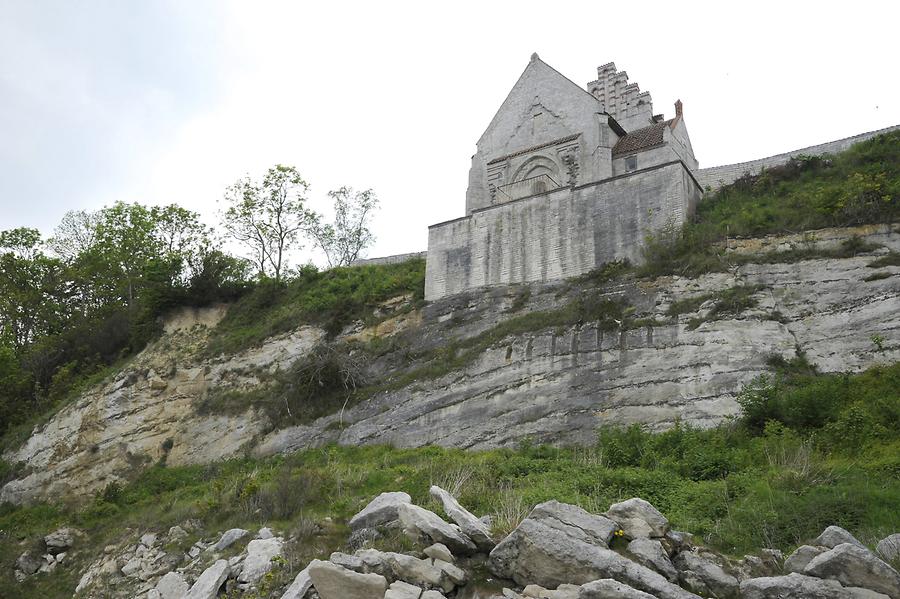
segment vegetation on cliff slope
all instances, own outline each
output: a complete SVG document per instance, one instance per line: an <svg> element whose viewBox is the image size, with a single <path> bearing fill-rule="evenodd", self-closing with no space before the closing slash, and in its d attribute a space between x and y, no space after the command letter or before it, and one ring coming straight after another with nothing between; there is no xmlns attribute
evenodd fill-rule
<svg viewBox="0 0 900 599"><path fill-rule="evenodd" d="M209 534L235 526L270 525L304 537L302 561L326 556L346 541L346 520L380 491L407 490L416 502L441 512L428 496L428 486L434 482L454 492L462 503L478 514L492 513L497 534L510 531L535 503L553 498L599 512L614 502L634 496L644 497L665 512L676 529L691 531L716 548L738 555L768 546L788 550L816 536L827 525L838 524L869 543L900 528L900 516L894 507L900 503L900 365L873 368L861 374L816 374L803 362L773 362L776 375L755 381L740 395L747 416L708 431L679 426L657 435L637 428L600 430L595 446L574 448L522 445L515 449L472 452L442 448L398 449L387 447L325 447L264 460L238 459L202 466L170 468L161 462L145 471L130 485L111 485L86 506L43 505L0 508L0 563L9 564L34 540L61 525L74 525L87 533L61 568L49 575L36 575L23 585L13 582L11 567L0 570L0 596L69 597L82 568L110 543L148 529L162 531L189 518L200 518ZM316 534L313 522L324 523L327 516L335 521Z"/></svg>

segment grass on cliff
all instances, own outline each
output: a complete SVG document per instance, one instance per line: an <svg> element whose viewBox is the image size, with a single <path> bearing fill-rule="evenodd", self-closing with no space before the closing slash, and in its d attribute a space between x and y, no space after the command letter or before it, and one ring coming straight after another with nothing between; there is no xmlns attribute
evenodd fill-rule
<svg viewBox="0 0 900 599"><path fill-rule="evenodd" d="M0 507L0 596L68 597L77 579L77 569L130 528L132 536L148 530L162 531L189 518L201 519L209 535L234 526L257 527L266 524L304 536L305 559L326 556L346 541L346 521L381 491L406 490L416 502L441 512L428 496L428 486L436 483L450 490L475 514L493 514L495 531L502 535L512 529L535 503L551 499L577 504L597 514L619 500L638 495L657 505L677 529L690 531L715 548L737 556L769 546L788 550L812 538L830 523L845 527L869 544L900 529L900 370L900 364L874 368L859 374L816 374L804 361L772 361L777 374L754 381L739 396L747 416L706 431L679 425L663 433L649 433L638 427L600 429L595 445L578 449L523 444L517 448L472 452L434 447L399 449L383 446L318 448L263 460L233 459L205 466L169 467L162 463L150 468L128 485L111 485L86 506L40 505L24 508ZM87 532L68 565L51 575L33 577L26 587L15 585L10 565L34 540L61 525L73 525Z"/></svg>
<svg viewBox="0 0 900 599"><path fill-rule="evenodd" d="M873 137L835 155L795 157L786 164L764 170L756 175L748 175L705 196L698 206L693 220L682 227L659 232L649 239L645 251L646 264L638 271L645 276L673 274L692 276L706 272L726 270L742 261L791 261L820 257L845 257L873 249L850 245L830 252L803 248L790 252L774 252L768 255L744 257L724 256L714 245L728 238L793 233L823 228L895 222L900 214L900 130Z"/></svg>
<svg viewBox="0 0 900 599"><path fill-rule="evenodd" d="M262 342L267 337L292 330L303 324L321 325L329 334L335 334L352 321L370 316L373 308L379 303L399 295L410 294L417 301L424 299L424 259L415 259L399 264L344 267L321 271L311 268L303 268L286 284L271 282L260 284L238 300L229 310L227 316L216 328L209 341L208 354L233 353Z"/></svg>

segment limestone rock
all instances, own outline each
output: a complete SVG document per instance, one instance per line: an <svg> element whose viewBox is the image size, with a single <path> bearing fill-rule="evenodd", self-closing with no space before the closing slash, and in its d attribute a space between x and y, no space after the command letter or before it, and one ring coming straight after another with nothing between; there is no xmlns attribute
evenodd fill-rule
<svg viewBox="0 0 900 599"><path fill-rule="evenodd" d="M876 548L877 553L886 561L892 561L900 557L900 533L895 533L879 541Z"/></svg>
<svg viewBox="0 0 900 599"><path fill-rule="evenodd" d="M514 580L520 585L537 584L552 589L562 584L582 584L604 578L611 578L657 596L661 599L683 599L696 596L671 583L661 575L606 548L602 537L573 526L563 526L560 521L536 509L507 537L496 546L489 556L489 568L497 576Z"/></svg>
<svg viewBox="0 0 900 599"><path fill-rule="evenodd" d="M468 578L466 571L458 567L454 564L440 559L433 559L432 562L434 566L440 570L445 578L450 580L454 584L458 586L464 585L467 582Z"/></svg>
<svg viewBox="0 0 900 599"><path fill-rule="evenodd" d="M379 558L367 565L362 558L356 555L351 555L341 552L333 552L329 558L330 562L350 570L364 573L370 569L382 574L382 561L380 558L380 552L375 552L379 554Z"/></svg>
<svg viewBox="0 0 900 599"><path fill-rule="evenodd" d="M216 599L219 590L229 575L229 568L227 560L219 560L204 571L192 586L185 597L185 599Z"/></svg>
<svg viewBox="0 0 900 599"><path fill-rule="evenodd" d="M281 599L304 599L312 586L312 580L309 573L309 568L307 567L300 571L297 575L294 580L281 597Z"/></svg>
<svg viewBox="0 0 900 599"><path fill-rule="evenodd" d="M169 542L176 542L188 537L189 533L180 526L176 525L169 528L168 535L167 534Z"/></svg>
<svg viewBox="0 0 900 599"><path fill-rule="evenodd" d="M282 555L282 550L283 540L278 537L266 539L257 539L251 540L247 546L247 556L244 560L242 569L238 579L239 582L252 584L256 582L272 568L271 560L276 557Z"/></svg>
<svg viewBox="0 0 900 599"><path fill-rule="evenodd" d="M154 533L147 533L141 536L140 540L140 544L146 547L152 547L156 542L158 536Z"/></svg>
<svg viewBox="0 0 900 599"><path fill-rule="evenodd" d="M580 586L568 584L562 584L554 590L546 589L538 585L528 585L523 589L522 596L531 599L579 599L581 588Z"/></svg>
<svg viewBox="0 0 900 599"><path fill-rule="evenodd" d="M448 592L452 590L458 582L454 581L450 575L430 561L399 553L383 552L371 549L357 551L357 555L366 565L370 570L381 574L389 580L398 580L423 586L434 587L439 587Z"/></svg>
<svg viewBox="0 0 900 599"><path fill-rule="evenodd" d="M33 556L26 552L20 555L16 560L15 565L17 569L27 575L31 575L37 572L43 564L42 560Z"/></svg>
<svg viewBox="0 0 900 599"><path fill-rule="evenodd" d="M840 527L832 525L828 527L814 540L813 545L823 546L831 549L842 543L849 543L861 548L865 549L865 546L846 530Z"/></svg>
<svg viewBox="0 0 900 599"><path fill-rule="evenodd" d="M887 594L892 597L900 597L900 574L886 563L867 550L850 543L840 543L832 549L813 558L804 569L804 574L821 578L836 580L846 586L860 587Z"/></svg>
<svg viewBox="0 0 900 599"><path fill-rule="evenodd" d="M398 519L398 506L411 503L411 498L406 492L387 492L381 494L374 499L362 510L352 517L349 523L351 530L355 531L360 529L385 525Z"/></svg>
<svg viewBox="0 0 900 599"><path fill-rule="evenodd" d="M797 548L784 562L784 570L789 573L803 573L805 568L811 560L828 549L808 545L804 545Z"/></svg>
<svg viewBox="0 0 900 599"><path fill-rule="evenodd" d="M632 498L625 501L611 505L605 515L620 525L629 538L649 537L664 537L669 528L668 520L653 506L648 502L639 498Z"/></svg>
<svg viewBox="0 0 900 599"><path fill-rule="evenodd" d="M222 535L217 543L212 547L216 551L222 551L245 536L250 533L246 529L235 528L227 531Z"/></svg>
<svg viewBox="0 0 900 599"><path fill-rule="evenodd" d="M611 579L601 579L582 585L578 599L654 599L653 595L648 594Z"/></svg>
<svg viewBox="0 0 900 599"><path fill-rule="evenodd" d="M454 557L448 548L444 545L440 543L436 543L424 549L423 552L429 557L437 560L437 559L452 563L455 561Z"/></svg>
<svg viewBox="0 0 900 599"><path fill-rule="evenodd" d="M844 587L844 590L850 598L855 599L892 599L887 595L859 587Z"/></svg>
<svg viewBox="0 0 900 599"><path fill-rule="evenodd" d="M383 599L387 588L387 580L382 576L374 573L364 574L351 571L332 563L318 560L314 560L309 564L308 569L314 587L322 599Z"/></svg>
<svg viewBox="0 0 900 599"><path fill-rule="evenodd" d="M536 505L527 518L540 520L548 526L563 531L568 535L590 544L607 547L614 533L618 528L618 524L605 517L592 514L577 506L566 504L553 500Z"/></svg>
<svg viewBox="0 0 900 599"><path fill-rule="evenodd" d="M825 580L796 573L792 573L785 576L755 578L746 580L740 583L740 595L742 599L849 599L849 596L838 582L831 580Z"/></svg>
<svg viewBox="0 0 900 599"><path fill-rule="evenodd" d="M722 567L710 560L703 557L697 553L686 551L675 556L674 564L679 572L679 578L690 588L697 593L711 594L720 599L737 596L739 584L736 578L724 571Z"/></svg>
<svg viewBox="0 0 900 599"><path fill-rule="evenodd" d="M434 542L443 543L455 553L465 555L475 553L477 549L474 543L465 535L447 523L431 511L412 504L400 504L397 509L400 521L407 534L413 538L425 537Z"/></svg>
<svg viewBox="0 0 900 599"><path fill-rule="evenodd" d="M384 599L419 599L422 593L422 589L420 587L400 581L395 581L390 586L384 596Z"/></svg>
<svg viewBox="0 0 900 599"><path fill-rule="evenodd" d="M155 589L159 594L160 599L181 599L189 592L189 586L186 582L181 574L176 572L169 572L162 577L157 583Z"/></svg>
<svg viewBox="0 0 900 599"><path fill-rule="evenodd" d="M489 530L485 524L458 503L452 495L434 484L430 489L430 495L441 503L446 514L459 526L461 531L469 537L481 551L489 552L495 545Z"/></svg>
<svg viewBox="0 0 900 599"><path fill-rule="evenodd" d="M422 595L420 599L446 599L445 595L438 591L434 590L425 590Z"/></svg>
<svg viewBox="0 0 900 599"><path fill-rule="evenodd" d="M634 561L659 573L666 577L671 582L677 582L678 578L678 574L674 566L659 540L646 538L636 538L629 542L627 550L632 556Z"/></svg>
<svg viewBox="0 0 900 599"><path fill-rule="evenodd" d="M74 544L74 540L75 532L69 528L61 528L44 537L44 542L49 553L56 554L65 551Z"/></svg>
<svg viewBox="0 0 900 599"><path fill-rule="evenodd" d="M273 538L275 536L271 529L267 527L263 527L258 531L257 538L265 540Z"/></svg>

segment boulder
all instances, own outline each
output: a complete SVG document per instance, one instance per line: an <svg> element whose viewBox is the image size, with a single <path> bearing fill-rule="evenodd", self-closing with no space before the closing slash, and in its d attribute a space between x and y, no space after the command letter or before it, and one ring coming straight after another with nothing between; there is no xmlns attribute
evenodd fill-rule
<svg viewBox="0 0 900 599"><path fill-rule="evenodd" d="M840 543L832 549L813 558L804 569L804 574L821 578L836 580L845 586L860 587L886 594L892 597L900 598L900 574L896 570L867 550L850 543Z"/></svg>
<svg viewBox="0 0 900 599"><path fill-rule="evenodd" d="M810 561L814 558L827 550L827 548L804 545L797 548L784 562L784 571L790 573L802 573Z"/></svg>
<svg viewBox="0 0 900 599"><path fill-rule="evenodd" d="M359 572L366 572L374 569L380 573L384 573L380 571L381 561L374 562L370 568L368 568L361 557L355 555L351 555L341 552L333 552L329 558L330 562L343 567L347 569Z"/></svg>
<svg viewBox="0 0 900 599"><path fill-rule="evenodd" d="M425 590L419 599L446 599L445 595L444 595L438 591L434 590Z"/></svg>
<svg viewBox="0 0 900 599"><path fill-rule="evenodd" d="M661 541L656 539L642 538L636 538L629 542L627 549L628 552L636 562L657 572L663 575L671 582L677 582L678 578L678 573L676 569L662 545Z"/></svg>
<svg viewBox="0 0 900 599"><path fill-rule="evenodd" d="M304 599L312 586L312 580L309 573L309 569L308 567L299 572L292 583L281 597L281 599Z"/></svg>
<svg viewBox="0 0 900 599"><path fill-rule="evenodd" d="M578 599L654 599L653 595L643 592L611 579L601 579L582 585Z"/></svg>
<svg viewBox="0 0 900 599"><path fill-rule="evenodd" d="M275 536L272 530L267 527L263 527L258 531L257 538L265 540L266 539L270 539Z"/></svg>
<svg viewBox="0 0 900 599"><path fill-rule="evenodd" d="M160 599L181 599L189 592L189 586L186 582L181 574L176 572L169 572L162 577L157 583L155 589L158 592Z"/></svg>
<svg viewBox="0 0 900 599"><path fill-rule="evenodd" d="M720 599L736 597L739 587L738 579L724 571L721 566L695 552L687 551L678 554L673 562L679 573L679 579L696 593L711 594Z"/></svg>
<svg viewBox="0 0 900 599"><path fill-rule="evenodd" d="M60 528L44 537L44 542L47 548L48 553L55 554L65 551L74 544L75 530L68 528Z"/></svg>
<svg viewBox="0 0 900 599"><path fill-rule="evenodd" d="M383 599L387 588L387 581L383 576L372 573L364 574L355 572L331 563L313 559L308 568L313 585L321 599Z"/></svg>
<svg viewBox="0 0 900 599"><path fill-rule="evenodd" d="M31 575L37 572L43 564L43 561L39 558L32 556L27 552L20 555L15 562L15 567L25 575Z"/></svg>
<svg viewBox="0 0 900 599"><path fill-rule="evenodd" d="M443 575L453 583L458 586L464 585L468 579L468 575L465 570L458 567L454 564L440 559L433 559L432 563L436 568L440 569Z"/></svg>
<svg viewBox="0 0 900 599"><path fill-rule="evenodd" d="M848 595L840 584L832 580L825 580L796 573L792 573L785 576L755 578L746 580L740 583L740 598L745 599L850 599Z"/></svg>
<svg viewBox="0 0 900 599"><path fill-rule="evenodd" d="M169 542L176 542L181 540L189 536L189 533L180 526L176 525L171 527L168 532L168 538Z"/></svg>
<svg viewBox="0 0 900 599"><path fill-rule="evenodd" d="M407 535L416 540L423 538L430 539L429 543L442 543L455 553L469 556L477 551L475 544L464 534L443 520L433 512L412 504L401 504L397 507L399 519Z"/></svg>
<svg viewBox="0 0 900 599"><path fill-rule="evenodd" d="M605 515L617 523L629 538L650 537L664 537L669 529L669 522L655 507L645 500L638 498L632 498L625 501L611 505Z"/></svg>
<svg viewBox="0 0 900 599"><path fill-rule="evenodd" d="M257 539L251 540L247 546L247 555L244 560L241 572L238 577L238 581L244 583L252 584L256 582L272 568L272 559L282 555L283 540L278 537L266 539Z"/></svg>
<svg viewBox="0 0 900 599"><path fill-rule="evenodd" d="M249 531L239 528L235 528L227 531L222 535L217 543L212 547L214 551L222 551L240 539L249 534Z"/></svg>
<svg viewBox="0 0 900 599"><path fill-rule="evenodd" d="M448 548L444 545L440 543L436 543L424 549L424 554L433 559L437 559L452 563L455 561L454 557Z"/></svg>
<svg viewBox="0 0 900 599"><path fill-rule="evenodd" d="M829 526L813 541L813 545L823 546L831 549L840 544L849 543L861 548L865 549L865 546L846 530L837 526Z"/></svg>
<svg viewBox="0 0 900 599"><path fill-rule="evenodd" d="M189 590L184 599L215 599L222 585L228 577L229 573L229 568L227 560L218 560L211 566L204 571Z"/></svg>
<svg viewBox="0 0 900 599"><path fill-rule="evenodd" d="M361 529L385 525L394 521L398 520L398 506L411 503L411 498L406 492L387 492L381 494L370 502L365 508L351 518L348 526L354 531Z"/></svg>
<svg viewBox="0 0 900 599"><path fill-rule="evenodd" d="M430 487L430 495L441 503L448 517L459 526L461 531L471 539L480 550L489 552L495 545L488 528L483 522L460 505L452 495L438 486L434 485Z"/></svg>
<svg viewBox="0 0 900 599"><path fill-rule="evenodd" d="M858 587L844 587L844 590L850 598L855 599L892 599L887 595L870 590Z"/></svg>
<svg viewBox="0 0 900 599"><path fill-rule="evenodd" d="M553 590L549 590L537 585L528 585L523 589L522 596L531 599L578 599L581 590L580 586L568 584L564 584Z"/></svg>
<svg viewBox="0 0 900 599"><path fill-rule="evenodd" d="M390 552L382 552L371 549L359 550L356 555L364 562L367 568L384 576L391 581L398 580L423 586L440 588L447 592L451 591L459 583L453 580L451 576L428 560L421 559L408 555ZM456 566L449 565L457 570Z"/></svg>
<svg viewBox="0 0 900 599"><path fill-rule="evenodd" d="M671 583L661 575L624 557L605 547L601 538L580 528L565 526L558 520L545 516L536 518L534 510L508 537L499 543L489 556L489 567L493 573L502 578L512 579L522 586L533 583L552 589L562 584L583 584L599 579L611 578L663 599L684 599L697 597Z"/></svg>
<svg viewBox="0 0 900 599"><path fill-rule="evenodd" d="M141 536L140 540L140 544L146 547L152 547L156 542L158 536L154 533L147 533Z"/></svg>
<svg viewBox="0 0 900 599"><path fill-rule="evenodd" d="M420 587L400 581L395 581L390 586L384 596L384 599L419 599L422 593L422 589Z"/></svg>
<svg viewBox="0 0 900 599"><path fill-rule="evenodd" d="M892 561L900 557L900 533L895 533L888 536L878 542L876 548L877 553L886 561Z"/></svg>

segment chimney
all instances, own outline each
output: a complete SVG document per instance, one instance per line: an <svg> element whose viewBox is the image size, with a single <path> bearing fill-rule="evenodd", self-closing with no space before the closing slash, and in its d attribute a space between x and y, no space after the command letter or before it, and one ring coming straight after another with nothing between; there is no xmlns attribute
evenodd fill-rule
<svg viewBox="0 0 900 599"><path fill-rule="evenodd" d="M676 118L679 118L683 116L683 104L680 99L675 102L675 114Z"/></svg>

